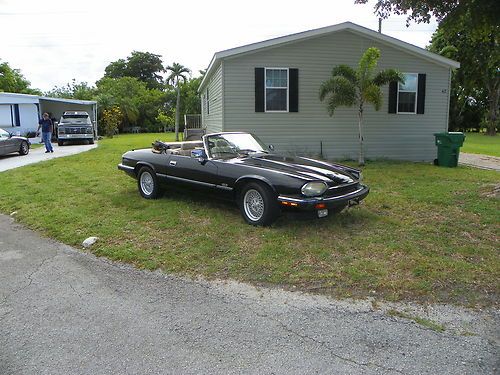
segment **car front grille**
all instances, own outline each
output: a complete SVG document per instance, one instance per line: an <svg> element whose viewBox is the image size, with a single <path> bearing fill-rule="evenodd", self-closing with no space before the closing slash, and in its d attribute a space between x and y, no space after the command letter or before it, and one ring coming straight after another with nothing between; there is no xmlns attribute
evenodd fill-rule
<svg viewBox="0 0 500 375"><path fill-rule="evenodd" d="M65 134L87 134L87 128L73 127L69 128L69 127L64 129Z"/></svg>
<svg viewBox="0 0 500 375"><path fill-rule="evenodd" d="M329 187L329 188L325 194L326 197L336 196L343 195L354 192L355 191L359 189L359 183L355 182L354 183L346 184L345 185L333 186Z"/></svg>

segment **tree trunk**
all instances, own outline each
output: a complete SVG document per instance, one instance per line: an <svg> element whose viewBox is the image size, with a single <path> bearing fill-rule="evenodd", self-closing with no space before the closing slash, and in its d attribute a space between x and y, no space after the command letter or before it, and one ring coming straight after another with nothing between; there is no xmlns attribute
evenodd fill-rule
<svg viewBox="0 0 500 375"><path fill-rule="evenodd" d="M365 164L364 154L363 145L363 135L362 131L363 113L363 104L360 104L358 115L359 138L359 157L358 162L359 166L364 166Z"/></svg>
<svg viewBox="0 0 500 375"><path fill-rule="evenodd" d="M489 95L489 106L487 118L487 134L491 136L496 136L496 128L498 124L498 113L500 92L500 88L497 81L489 84L488 87Z"/></svg>
<svg viewBox="0 0 500 375"><path fill-rule="evenodd" d="M175 140L178 141L179 141L179 129L180 109L180 91L179 84L177 84L177 93L176 108L175 127Z"/></svg>

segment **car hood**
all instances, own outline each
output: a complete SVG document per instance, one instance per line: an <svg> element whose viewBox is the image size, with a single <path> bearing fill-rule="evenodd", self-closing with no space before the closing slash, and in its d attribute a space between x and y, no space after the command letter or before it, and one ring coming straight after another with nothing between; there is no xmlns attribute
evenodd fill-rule
<svg viewBox="0 0 500 375"><path fill-rule="evenodd" d="M324 181L330 185L340 185L357 181L356 173L360 173L356 169L304 157L291 157L272 154L267 154L260 156L252 156L241 159L237 159L238 163L254 167L265 168L269 170L274 170L279 173L283 173L306 181L319 180Z"/></svg>

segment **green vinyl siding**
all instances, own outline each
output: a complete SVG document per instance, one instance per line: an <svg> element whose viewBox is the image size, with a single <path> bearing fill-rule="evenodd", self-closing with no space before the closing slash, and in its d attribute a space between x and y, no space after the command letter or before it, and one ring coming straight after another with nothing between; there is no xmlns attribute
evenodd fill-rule
<svg viewBox="0 0 500 375"><path fill-rule="evenodd" d="M218 132L222 131L223 111L223 94L222 90L223 74L223 63L221 63L201 93L202 97L202 123L208 133ZM207 109L206 99L207 87L209 94L209 112Z"/></svg>
<svg viewBox="0 0 500 375"><path fill-rule="evenodd" d="M339 64L346 64L355 67L364 51L373 46L382 50L378 69L395 68L406 73L425 73L427 78L425 114L388 114L388 85L383 88L384 98L381 110L376 112L370 104L365 108L364 134L366 157L371 158L383 158L407 160L431 160L435 158L436 152L433 133L447 130L450 67L439 65L420 56L400 49L394 46L355 32L346 30L274 47L225 58L223 62L223 75L224 103L222 119L224 131L249 131L255 133L265 142L274 144L278 151L295 154L319 155L322 142L323 156L332 159L357 158L358 147L357 108L338 108L332 118L328 115L325 103L319 101L319 85L328 78L333 67ZM299 112L295 113L255 113L254 78L254 67L273 67L298 68L299 95ZM219 67L211 81L218 80Z"/></svg>

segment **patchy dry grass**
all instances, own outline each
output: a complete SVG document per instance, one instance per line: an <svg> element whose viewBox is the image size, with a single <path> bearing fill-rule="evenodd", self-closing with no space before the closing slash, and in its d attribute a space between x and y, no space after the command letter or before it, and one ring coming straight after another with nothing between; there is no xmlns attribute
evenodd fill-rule
<svg viewBox="0 0 500 375"><path fill-rule="evenodd" d="M369 295L390 300L409 300L491 305L498 302L500 267L498 247L499 219L499 199L494 195L484 194L499 183L499 173L462 167L442 168L420 163L374 162L364 168L365 181L371 186L371 193L361 206L322 220L313 219L294 214L285 215L269 228L257 228L245 224L236 206L198 193L168 190L163 198L155 201L143 200L138 193L136 183L116 168L123 152L133 148L148 147L158 135L142 134L103 140L98 148L83 154L53 160L0 174L0 211L7 213L17 211L18 220L48 236L77 247L87 237L97 235L100 239L92 250L98 255L134 264L139 267L189 275L203 275L210 278L230 278L262 285L271 284L345 297L364 297Z"/></svg>

